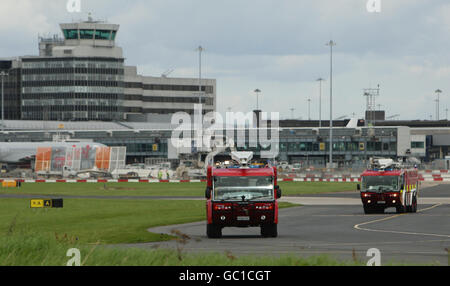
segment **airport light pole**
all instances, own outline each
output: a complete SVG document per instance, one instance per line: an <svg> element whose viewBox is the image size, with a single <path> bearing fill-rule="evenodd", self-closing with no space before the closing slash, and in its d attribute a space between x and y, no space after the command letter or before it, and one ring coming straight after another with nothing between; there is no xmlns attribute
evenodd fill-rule
<svg viewBox="0 0 450 286"><path fill-rule="evenodd" d="M4 131L5 127L4 119L5 115L4 95L4 77L9 75L9 74L3 71L0 72L1 80L1 102L2 108L1 112L2 120L2 131Z"/></svg>
<svg viewBox="0 0 450 286"><path fill-rule="evenodd" d="M330 40L326 45L330 47L330 136L329 134L330 138L329 143L330 144L329 149L329 158L330 168L332 167L333 161L333 153L332 155L333 149L333 123L332 102L332 98L333 84L332 86L333 80L332 76L333 68L333 46L336 46L336 43L332 40Z"/></svg>
<svg viewBox="0 0 450 286"><path fill-rule="evenodd" d="M257 103L256 110L259 110L259 93L261 93L261 90L260 89L256 89L254 92L256 93L257 97Z"/></svg>
<svg viewBox="0 0 450 286"><path fill-rule="evenodd" d="M443 92L439 89L438 88L435 92L437 97L436 100L436 120L439 121L440 119L439 110L440 112L440 98L439 98L441 93Z"/></svg>
<svg viewBox="0 0 450 286"><path fill-rule="evenodd" d="M320 78L316 80L319 82L319 128L323 127L322 126L322 121L321 119L322 111L321 99L322 95L322 81L324 81L324 79L323 78Z"/></svg>
<svg viewBox="0 0 450 286"><path fill-rule="evenodd" d="M311 118L310 113L310 109L311 99L309 98L307 99L308 103L308 119L310 122Z"/></svg>
<svg viewBox="0 0 450 286"><path fill-rule="evenodd" d="M202 46L199 46L197 49L197 50L199 53L199 102L201 105L202 91L202 86L201 82L202 76L202 63L201 59L202 53L204 50Z"/></svg>

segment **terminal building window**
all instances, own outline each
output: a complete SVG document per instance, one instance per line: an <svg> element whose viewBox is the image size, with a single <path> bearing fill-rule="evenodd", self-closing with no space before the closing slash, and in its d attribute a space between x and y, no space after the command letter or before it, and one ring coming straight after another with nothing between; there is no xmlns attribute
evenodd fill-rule
<svg viewBox="0 0 450 286"><path fill-rule="evenodd" d="M313 152L322 151L328 152L329 148L329 142L324 142L323 149L320 149L320 143L306 142L296 142L284 143L284 142L280 144L280 151L297 152L308 152L315 151ZM359 142L342 142L338 141L333 143L333 151L342 152L354 152L365 151L365 147L361 149L359 147ZM389 143L373 142L367 142L367 147L367 151L392 151L396 150L396 146L395 142L391 142L391 147Z"/></svg>
<svg viewBox="0 0 450 286"><path fill-rule="evenodd" d="M145 90L149 90L170 91L183 91L198 92L199 90L199 86L195 85L176 85L154 84L145 84L138 82L124 82L124 87L127 88L141 88ZM202 91L206 93L207 94L213 94L214 92L214 87L212 86L202 86Z"/></svg>
<svg viewBox="0 0 450 286"><path fill-rule="evenodd" d="M424 142L416 142L412 141L411 144L411 148L419 148L423 149L425 145L424 146Z"/></svg>
<svg viewBox="0 0 450 286"><path fill-rule="evenodd" d="M110 40L111 35L111 31L109 30L96 30L95 33L95 39L102 40Z"/></svg>
<svg viewBox="0 0 450 286"><path fill-rule="evenodd" d="M89 30L81 29L80 32L80 39L93 39L94 35L94 31L93 30Z"/></svg>
<svg viewBox="0 0 450 286"><path fill-rule="evenodd" d="M63 31L65 39L70 40L74 40L78 39L78 30L76 29L66 29Z"/></svg>
<svg viewBox="0 0 450 286"><path fill-rule="evenodd" d="M367 142L367 151L381 151L381 142Z"/></svg>

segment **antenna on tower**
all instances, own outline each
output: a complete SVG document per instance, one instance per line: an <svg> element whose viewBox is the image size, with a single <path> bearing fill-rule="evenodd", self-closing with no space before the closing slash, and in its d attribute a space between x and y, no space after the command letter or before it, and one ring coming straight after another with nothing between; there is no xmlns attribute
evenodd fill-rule
<svg viewBox="0 0 450 286"><path fill-rule="evenodd" d="M376 107L376 99L380 94L380 86L378 83L377 88L370 88L364 89L364 95L366 98L366 124L369 125L373 125L376 119L375 115Z"/></svg>

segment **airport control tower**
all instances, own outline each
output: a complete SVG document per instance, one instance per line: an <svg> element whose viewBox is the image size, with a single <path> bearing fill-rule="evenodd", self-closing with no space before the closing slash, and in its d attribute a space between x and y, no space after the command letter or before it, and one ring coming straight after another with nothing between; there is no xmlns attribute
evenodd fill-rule
<svg viewBox="0 0 450 286"><path fill-rule="evenodd" d="M120 25L95 20L90 17L85 21L59 24L63 34L39 38L39 56L21 56L14 58L0 59L0 70L4 70L8 75L5 79L5 119L43 121L93 121L146 122L165 123L170 122L172 114L179 112L194 114L195 104L201 103L204 114L216 110L216 79L169 77L166 72L160 76L148 76L139 74L136 66L126 66L124 58L123 49L115 44Z"/></svg>
<svg viewBox="0 0 450 286"><path fill-rule="evenodd" d="M98 21L94 21L90 16L88 21L68 24L60 24L60 26L64 36L64 46L53 48L53 56L70 56L81 57L85 56L94 57L103 57L121 59L123 58L122 49L115 45L115 39L120 26L116 24L110 24Z"/></svg>
<svg viewBox="0 0 450 286"><path fill-rule="evenodd" d="M124 66L123 49L115 45L115 39L120 25L110 24L94 21L90 16L87 21L64 24L60 24L64 39L58 37L48 38L40 38L39 51L40 57L22 57L22 119L29 120L73 120L78 121L95 120L110 121L123 119L121 100L123 96Z"/></svg>

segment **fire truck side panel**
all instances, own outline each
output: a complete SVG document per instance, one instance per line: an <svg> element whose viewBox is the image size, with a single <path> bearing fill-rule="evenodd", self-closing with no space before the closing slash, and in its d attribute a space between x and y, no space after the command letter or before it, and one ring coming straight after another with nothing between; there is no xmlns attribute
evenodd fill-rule
<svg viewBox="0 0 450 286"><path fill-rule="evenodd" d="M212 202L209 198L209 201L208 199L206 204L207 212L207 220L208 224L211 224L213 222L212 215Z"/></svg>
<svg viewBox="0 0 450 286"><path fill-rule="evenodd" d="M212 166L208 166L207 171L207 187L212 188Z"/></svg>
<svg viewBox="0 0 450 286"><path fill-rule="evenodd" d="M409 207L413 205L413 201L415 196L417 199L418 193L418 183L419 185L418 174L416 170L412 171L410 170L405 172L407 173L405 174L407 183L405 187L405 203L404 205Z"/></svg>
<svg viewBox="0 0 450 286"><path fill-rule="evenodd" d="M278 202L276 199L275 204L275 208L274 223L277 224L278 224Z"/></svg>

